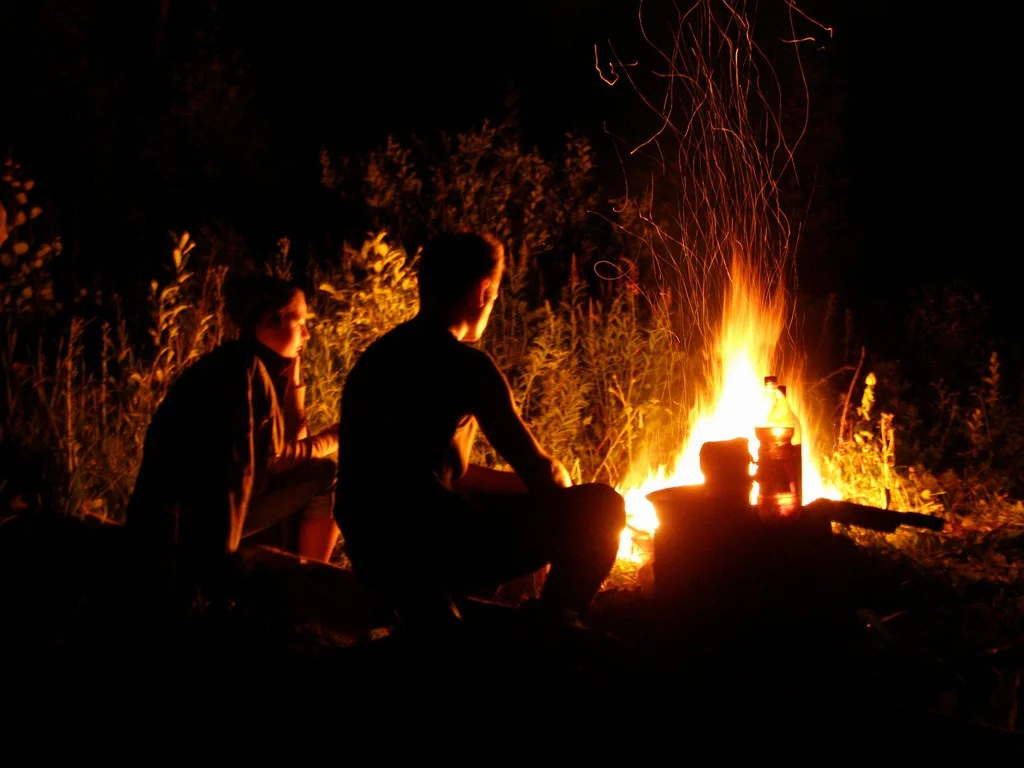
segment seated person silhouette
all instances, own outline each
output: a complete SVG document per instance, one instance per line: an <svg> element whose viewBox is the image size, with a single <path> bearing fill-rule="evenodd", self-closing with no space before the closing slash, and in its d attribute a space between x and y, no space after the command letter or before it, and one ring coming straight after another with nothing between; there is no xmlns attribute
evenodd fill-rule
<svg viewBox="0 0 1024 768"><path fill-rule="evenodd" d="M156 411L146 433L142 463L126 515L126 528L132 535L134 558L150 577L184 598L196 587L222 593L240 540L288 520L296 520L298 554L326 562L340 534L332 516L336 473L337 425L311 437L305 424L305 392L300 373L300 351L308 338L306 301L302 290L286 281L253 272L232 274L225 285L225 311L240 330L240 338L224 343L196 361L174 383Z"/></svg>
<svg viewBox="0 0 1024 768"><path fill-rule="evenodd" d="M431 630L457 626L462 619L452 599L487 585L498 585L550 566L542 594L527 610L535 621L548 626L580 627L593 598L614 563L625 520L624 498L604 484L573 485L565 466L542 448L518 413L508 382L489 354L470 345L483 335L498 294L504 267L504 247L489 235L453 233L439 236L424 247L418 266L420 309L416 317L379 337L358 359L343 387L339 436L339 478L334 512L356 575L369 585L407 628ZM514 471L504 472L469 463L477 427Z"/></svg>

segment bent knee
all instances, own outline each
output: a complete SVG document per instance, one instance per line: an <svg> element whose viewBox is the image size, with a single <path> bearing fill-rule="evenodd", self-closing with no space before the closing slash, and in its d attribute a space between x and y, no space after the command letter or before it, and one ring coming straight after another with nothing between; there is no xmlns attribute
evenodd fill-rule
<svg viewBox="0 0 1024 768"><path fill-rule="evenodd" d="M601 526L620 530L626 525L625 502L623 497L609 485L601 483L591 483L572 487L580 506L586 510L587 516Z"/></svg>

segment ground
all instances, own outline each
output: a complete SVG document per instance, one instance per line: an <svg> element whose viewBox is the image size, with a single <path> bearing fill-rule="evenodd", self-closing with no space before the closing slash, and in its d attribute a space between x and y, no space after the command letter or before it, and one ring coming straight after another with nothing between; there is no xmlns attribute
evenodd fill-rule
<svg viewBox="0 0 1024 768"><path fill-rule="evenodd" d="M7 521L0 527L7 723L59 724L61 733L77 727L123 746L145 735L146 744L192 744L213 737L231 747L294 744L293 725L322 734L324 750L376 757L481 755L473 749L499 749L497 756L575 756L615 760L744 755L800 760L967 756L974 759L1024 755L1017 737L997 717L1017 716L1022 637L985 635L982 627L1020 628L979 616L979 605L998 613L1007 589L981 585L958 591L934 576L884 558L842 537L828 558L834 565L811 590L790 594L784 602L736 612L727 604L688 613L638 589L613 589L600 594L591 620L595 632L538 630L522 622L513 608L467 602L465 630L440 642L426 642L392 630L355 644L331 622L285 601L298 582L274 591L286 575L263 568L229 611L210 611L175 626L142 623L138 605L125 605L116 582L116 538L79 524L52 519ZM302 576L313 592L323 589L323 578Z"/></svg>

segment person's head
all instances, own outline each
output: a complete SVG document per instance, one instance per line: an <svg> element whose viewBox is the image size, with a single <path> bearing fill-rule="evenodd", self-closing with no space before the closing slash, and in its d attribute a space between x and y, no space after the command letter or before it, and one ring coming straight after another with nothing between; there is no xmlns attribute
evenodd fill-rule
<svg viewBox="0 0 1024 768"><path fill-rule="evenodd" d="M292 283L257 272L246 272L230 276L225 284L225 311L244 337L253 338L284 358L296 358L309 335L307 327L308 312L304 292Z"/></svg>
<svg viewBox="0 0 1024 768"><path fill-rule="evenodd" d="M463 330L462 340L474 342L479 339L487 325L498 291L504 266L504 249L500 242L489 234L459 233L446 233L436 237L425 245L420 256L418 272L421 311L443 319L452 326Z"/></svg>

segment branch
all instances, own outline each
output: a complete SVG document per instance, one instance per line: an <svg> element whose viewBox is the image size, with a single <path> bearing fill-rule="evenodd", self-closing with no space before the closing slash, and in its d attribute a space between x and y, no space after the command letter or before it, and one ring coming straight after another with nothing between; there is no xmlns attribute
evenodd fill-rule
<svg viewBox="0 0 1024 768"><path fill-rule="evenodd" d="M865 359L866 349L862 346L860 358L854 376L851 381L845 400L840 425L839 441L843 442L843 433L846 427L846 420L850 401L856 382L858 379Z"/></svg>

